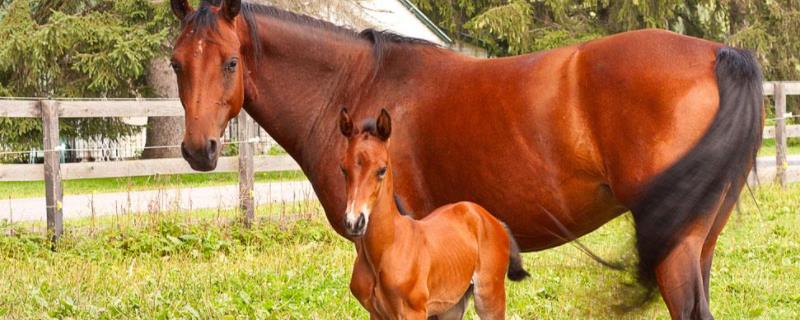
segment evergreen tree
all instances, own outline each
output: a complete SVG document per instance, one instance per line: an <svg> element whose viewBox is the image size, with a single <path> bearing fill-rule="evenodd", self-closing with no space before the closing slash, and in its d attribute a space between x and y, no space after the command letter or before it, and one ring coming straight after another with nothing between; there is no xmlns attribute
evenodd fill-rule
<svg viewBox="0 0 800 320"><path fill-rule="evenodd" d="M0 42L0 95L20 97L128 97L149 96L144 77L148 61L168 50L167 40L176 22L169 8L169 2L154 4L147 0L93 0L75 1L53 0L14 0L4 3L0 9L0 32L6 41ZM37 119L20 119L0 118L0 148L19 150L42 147L41 121ZM85 138L100 137L115 139L132 133L135 128L123 124L120 119L87 119L61 120L61 135L66 138L81 137Z"/></svg>
<svg viewBox="0 0 800 320"><path fill-rule="evenodd" d="M691 0L687 1L665 0L479 0L412 0L440 26L458 38L487 48L494 55L501 56L519 54L562 46L620 32L644 28L662 28L689 35L750 49L756 52L764 68L766 80L800 80L800 38L792 32L800 29L800 0Z"/></svg>

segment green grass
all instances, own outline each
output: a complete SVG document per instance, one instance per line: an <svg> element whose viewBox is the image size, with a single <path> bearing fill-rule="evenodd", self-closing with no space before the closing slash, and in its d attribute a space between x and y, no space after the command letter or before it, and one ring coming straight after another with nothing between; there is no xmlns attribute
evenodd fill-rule
<svg viewBox="0 0 800 320"><path fill-rule="evenodd" d="M762 145L761 149L759 149L758 156L775 156L776 152L775 139L764 139ZM790 155L800 155L800 138L789 138L787 141L787 153Z"/></svg>
<svg viewBox="0 0 800 320"><path fill-rule="evenodd" d="M41 235L25 231L29 226L0 226L4 233L15 232L15 236L0 236L0 318L17 319L65 318L88 319L229 319L252 318L275 319L363 319L367 316L349 292L348 285L354 254L352 244L335 234L316 205L296 208L260 207L258 216L267 217L250 230L219 218L237 216L233 211L206 211L141 216L105 217L91 223L87 220L69 221L68 232L53 253ZM800 315L800 218L800 183L785 191L766 186L755 191L761 212L756 211L749 197L742 199L742 212L733 216L719 241L712 274L711 307L718 319L797 319ZM631 280L630 275L600 267L572 246L567 246L524 255L525 265L534 277L521 283L508 283L508 318L531 319L615 318L668 319L666 308L660 301L641 311L625 315L610 313L618 292L614 288ZM614 260L630 252L631 220L625 215L583 238L584 243L604 257ZM280 219L287 211L307 213L300 219Z"/></svg>
<svg viewBox="0 0 800 320"><path fill-rule="evenodd" d="M100 193L120 192L183 187L199 187L232 184L238 183L238 173L205 173L174 175L142 176L138 177L68 180L63 181L65 195ZM0 182L0 193L3 199L14 198L44 197L44 181L30 181L28 182ZM256 172L255 177L255 182L270 182L304 180L306 176L300 171L282 171L278 172Z"/></svg>

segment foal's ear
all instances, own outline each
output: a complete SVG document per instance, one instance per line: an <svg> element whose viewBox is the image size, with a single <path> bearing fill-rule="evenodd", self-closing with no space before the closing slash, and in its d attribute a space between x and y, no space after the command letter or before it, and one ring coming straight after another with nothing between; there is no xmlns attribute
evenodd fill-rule
<svg viewBox="0 0 800 320"><path fill-rule="evenodd" d="M386 109L382 109L380 114L376 122L376 129L378 137L386 142L388 140L391 134L391 119L389 114Z"/></svg>
<svg viewBox="0 0 800 320"><path fill-rule="evenodd" d="M188 0L171 0L171 7L173 12L179 20L183 20L187 15L193 11L193 10Z"/></svg>
<svg viewBox="0 0 800 320"><path fill-rule="evenodd" d="M241 7L241 0L224 0L221 9L225 18L231 21L238 15Z"/></svg>
<svg viewBox="0 0 800 320"><path fill-rule="evenodd" d="M353 132L353 124L351 119L346 108L343 108L340 113L339 122L339 127L342 134L347 137L351 137L351 136Z"/></svg>

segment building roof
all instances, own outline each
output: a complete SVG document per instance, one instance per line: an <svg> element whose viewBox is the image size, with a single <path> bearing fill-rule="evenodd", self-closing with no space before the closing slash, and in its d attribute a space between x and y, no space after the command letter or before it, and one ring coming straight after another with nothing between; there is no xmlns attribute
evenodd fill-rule
<svg viewBox="0 0 800 320"><path fill-rule="evenodd" d="M454 42L444 31L437 26L412 3L408 0L363 0L359 3L364 10L364 19L369 21L376 29L384 29L404 35L423 39L446 46L449 46Z"/></svg>
<svg viewBox="0 0 800 320"><path fill-rule="evenodd" d="M411 12L421 21L433 32L445 42L449 44L454 41L440 28L432 21L416 6L409 0L397 0L402 4Z"/></svg>

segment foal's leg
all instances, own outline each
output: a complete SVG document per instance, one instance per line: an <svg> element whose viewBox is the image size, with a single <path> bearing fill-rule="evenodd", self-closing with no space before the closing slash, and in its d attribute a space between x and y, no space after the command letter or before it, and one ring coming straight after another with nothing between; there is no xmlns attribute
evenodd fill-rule
<svg viewBox="0 0 800 320"><path fill-rule="evenodd" d="M473 280L476 312L482 320L501 319L505 319L505 279L508 261L508 247L506 244L503 248L481 248L478 268L473 276Z"/></svg>
<svg viewBox="0 0 800 320"><path fill-rule="evenodd" d="M417 320L426 320L428 319L426 299L422 300L417 299L413 296L418 296L425 293L411 293L411 299L406 300L404 299L393 299L394 301L390 302L393 306L394 312L398 319Z"/></svg>
<svg viewBox="0 0 800 320"><path fill-rule="evenodd" d="M373 277L372 272L361 254L357 254L356 261L355 261L351 278L350 287L351 292L365 309L371 314L371 318L374 318L374 314L376 311L374 308L373 299L375 282ZM360 247L359 249L360 243L356 241L357 252L361 252Z"/></svg>
<svg viewBox="0 0 800 320"><path fill-rule="evenodd" d="M682 237L655 270L656 278L660 291L673 319L713 319L709 306L704 278L704 270L701 257L712 227L719 216L720 200L707 215L703 215L687 227L682 233Z"/></svg>
<svg viewBox="0 0 800 320"><path fill-rule="evenodd" d="M449 310L441 314L436 317L435 316L428 319L434 318L438 320L459 320L463 319L470 296L472 295L473 287L471 284L459 302L456 304Z"/></svg>
<svg viewBox="0 0 800 320"><path fill-rule="evenodd" d="M487 274L475 276L475 305L478 316L483 320L505 319L505 297L504 274L499 275L496 273L493 275Z"/></svg>

